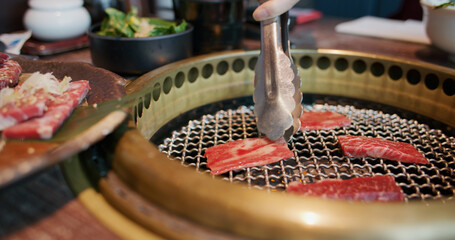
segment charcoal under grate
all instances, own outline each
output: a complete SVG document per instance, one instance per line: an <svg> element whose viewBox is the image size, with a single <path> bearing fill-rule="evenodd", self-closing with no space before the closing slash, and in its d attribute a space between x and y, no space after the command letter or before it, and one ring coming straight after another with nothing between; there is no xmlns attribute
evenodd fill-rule
<svg viewBox="0 0 455 240"><path fill-rule="evenodd" d="M390 175L394 177L397 183L402 189L407 199L418 199L422 200L435 199L449 200L453 198L455 187L455 140L452 136L448 136L440 130L431 128L426 124L420 123L416 120L411 120L377 110L357 108L351 105L313 104L304 104L305 111L334 111L345 115L352 120L351 126L338 128L333 130L315 130L296 133L288 144L289 148L293 151L295 157L264 166L252 167L223 174L221 178L230 182L244 182L250 187L272 191L284 191L291 181L300 181L307 184L325 179L346 179L363 176ZM207 114L196 120L191 120L179 130L172 132L172 136L165 138L158 147L172 159L178 159L183 165L193 167L198 171L209 173L204 156L205 149L212 146L240 139L258 137L258 133L252 106L244 105L237 108L217 111L213 114ZM399 162L368 157L360 158L345 157L338 143L337 136L346 134L385 138L389 140L410 143L420 151L430 162L425 165Z"/></svg>

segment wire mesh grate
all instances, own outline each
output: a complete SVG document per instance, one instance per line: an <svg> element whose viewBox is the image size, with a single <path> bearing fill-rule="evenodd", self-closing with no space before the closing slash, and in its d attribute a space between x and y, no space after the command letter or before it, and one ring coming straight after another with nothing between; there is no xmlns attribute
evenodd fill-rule
<svg viewBox="0 0 455 240"><path fill-rule="evenodd" d="M272 191L284 191L290 182L299 181L306 183L316 182L325 179L347 179L360 176L391 175L402 189L407 199L438 199L449 200L453 198L455 187L455 139L444 134L441 130L431 129L428 125L377 110L356 108L350 105L310 104L304 106L305 111L331 111L340 113L351 119L351 125L331 130L298 131L287 144L293 152L295 157L264 166L252 167L226 173L220 176L226 181L247 183L250 187ZM180 160L183 165L193 167L198 171L209 173L204 156L205 149L215 145L221 144L240 139L258 137L258 133L252 106L241 106L236 109L220 110L213 114L207 114L196 120L191 120L178 131L173 131L170 137L164 139L158 148L172 159ZM383 138L389 140L410 143L420 151L430 162L425 165L399 162L368 157L360 158L345 157L338 143L337 135L352 135L358 135Z"/></svg>

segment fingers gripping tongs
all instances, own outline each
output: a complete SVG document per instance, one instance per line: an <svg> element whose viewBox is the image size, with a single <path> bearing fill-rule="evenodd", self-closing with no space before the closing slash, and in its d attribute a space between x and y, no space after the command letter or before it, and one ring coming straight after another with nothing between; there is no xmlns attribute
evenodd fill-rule
<svg viewBox="0 0 455 240"><path fill-rule="evenodd" d="M276 140L283 137L287 140L300 128L300 118L303 108L301 104L302 94L300 90L301 82L296 66L293 63L290 53L290 43L288 37L288 11L280 16L272 19L261 21L261 51L255 69L254 87L255 87L253 96L254 104L254 112L257 119L258 130L272 140Z"/></svg>

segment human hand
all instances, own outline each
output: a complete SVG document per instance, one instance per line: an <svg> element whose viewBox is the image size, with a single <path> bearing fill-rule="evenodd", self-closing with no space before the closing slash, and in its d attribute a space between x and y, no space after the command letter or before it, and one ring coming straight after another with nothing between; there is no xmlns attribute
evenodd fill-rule
<svg viewBox="0 0 455 240"><path fill-rule="evenodd" d="M258 6L253 13L253 18L257 21L261 21L272 18L278 16L292 8L299 0L268 0Z"/></svg>

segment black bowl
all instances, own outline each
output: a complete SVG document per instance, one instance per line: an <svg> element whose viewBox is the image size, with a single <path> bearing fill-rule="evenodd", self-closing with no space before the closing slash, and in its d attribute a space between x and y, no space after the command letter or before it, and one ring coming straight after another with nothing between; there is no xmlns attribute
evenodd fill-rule
<svg viewBox="0 0 455 240"><path fill-rule="evenodd" d="M90 48L92 61L94 65L122 75L140 75L159 67L172 62L193 56L192 49L193 45L192 40L193 26L189 23L186 31L174 34L160 36L140 38L113 37L103 36L96 33L100 28L100 24L94 24L88 31L88 35L90 42Z"/></svg>

